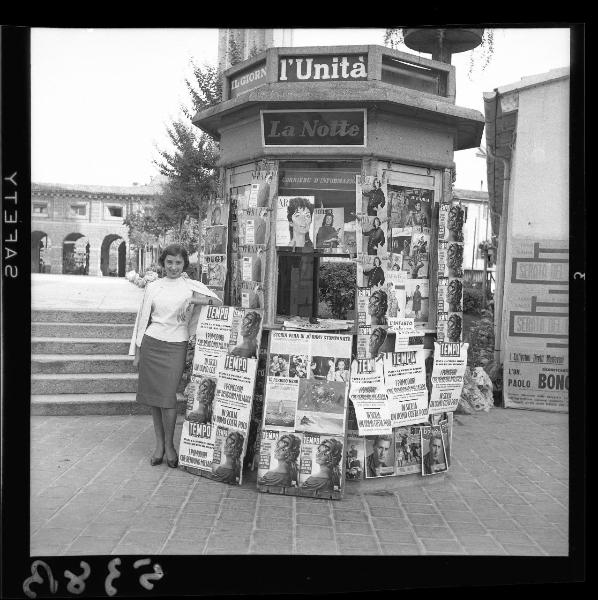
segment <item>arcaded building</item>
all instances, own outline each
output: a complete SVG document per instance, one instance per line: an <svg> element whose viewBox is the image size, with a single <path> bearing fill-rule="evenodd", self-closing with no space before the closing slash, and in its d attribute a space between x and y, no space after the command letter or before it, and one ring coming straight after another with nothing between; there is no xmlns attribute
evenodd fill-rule
<svg viewBox="0 0 598 600"><path fill-rule="evenodd" d="M127 228L123 223L124 219L134 212L151 210L154 199L160 191L160 185L109 186L32 183L31 269L33 273L74 274L97 276L123 276L129 268L142 269L148 261L153 261L154 248L130 248Z"/></svg>

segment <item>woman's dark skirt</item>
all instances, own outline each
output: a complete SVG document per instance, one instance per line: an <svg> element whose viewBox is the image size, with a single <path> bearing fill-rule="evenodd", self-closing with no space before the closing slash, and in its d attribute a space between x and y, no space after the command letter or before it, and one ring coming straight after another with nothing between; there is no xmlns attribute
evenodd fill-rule
<svg viewBox="0 0 598 600"><path fill-rule="evenodd" d="M136 400L145 405L163 408L176 408L177 399L176 392L184 369L188 342L166 342L144 335L140 349L139 373L138 388Z"/></svg>

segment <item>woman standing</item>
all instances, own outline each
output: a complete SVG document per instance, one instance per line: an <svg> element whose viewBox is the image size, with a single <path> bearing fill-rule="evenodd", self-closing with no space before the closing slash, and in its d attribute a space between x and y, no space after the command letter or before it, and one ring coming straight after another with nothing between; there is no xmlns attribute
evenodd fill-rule
<svg viewBox="0 0 598 600"><path fill-rule="evenodd" d="M195 330L198 314L194 306L216 301L220 302L217 296L200 282L190 280L184 272L189 265L188 252L179 244L171 244L164 249L159 259L159 263L165 271L165 277L156 280L146 286L144 296L138 312L128 355L134 355L133 366L139 368L137 401L151 407L156 441L156 447L149 461L152 466L161 464L166 453L168 467L175 468L179 465L173 438L177 412L176 405L176 391L184 369L188 340ZM193 307L193 314L188 312Z"/></svg>

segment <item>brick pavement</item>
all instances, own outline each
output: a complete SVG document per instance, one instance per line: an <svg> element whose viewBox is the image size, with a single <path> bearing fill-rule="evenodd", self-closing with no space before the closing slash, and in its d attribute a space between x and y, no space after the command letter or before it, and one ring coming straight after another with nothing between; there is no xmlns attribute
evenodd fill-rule
<svg viewBox="0 0 598 600"><path fill-rule="evenodd" d="M385 482L386 489L368 489L367 482L347 485L346 498L341 501L318 500L262 494L255 491L255 473L248 472L243 487L233 487L162 466L150 467L148 458L153 448L153 429L149 416L105 416L31 417L31 555L156 554L299 554L422 555L426 554L567 556L568 549L568 415L494 408L490 413L456 417L453 435L453 462L448 474L426 478L410 476ZM176 436L180 436L180 416Z"/></svg>

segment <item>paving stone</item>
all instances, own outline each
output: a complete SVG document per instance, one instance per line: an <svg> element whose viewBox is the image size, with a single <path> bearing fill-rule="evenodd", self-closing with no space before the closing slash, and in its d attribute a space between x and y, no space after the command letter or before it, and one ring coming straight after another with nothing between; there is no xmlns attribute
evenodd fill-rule
<svg viewBox="0 0 598 600"><path fill-rule="evenodd" d="M339 553L336 543L322 540L313 541L309 539L296 539L296 553L301 554L331 555L335 555Z"/></svg>
<svg viewBox="0 0 598 600"><path fill-rule="evenodd" d="M463 534L486 534L486 529L481 525L476 523L464 522L453 522L448 524L452 530L458 537Z"/></svg>
<svg viewBox="0 0 598 600"><path fill-rule="evenodd" d="M209 527L215 522L215 515L210 515L202 513L182 513L176 520L177 526L182 527L200 528Z"/></svg>
<svg viewBox="0 0 598 600"><path fill-rule="evenodd" d="M296 524L315 525L319 525L328 527L332 526L332 520L330 517L322 515L312 515L305 513L300 513L296 515ZM363 525L360 523L354 523L354 525Z"/></svg>
<svg viewBox="0 0 598 600"><path fill-rule="evenodd" d="M205 541L197 541L196 543L192 541L169 540L166 544L164 544L160 550L160 555L201 555L205 546Z"/></svg>
<svg viewBox="0 0 598 600"><path fill-rule="evenodd" d="M394 518L403 518L406 512L400 508L386 507L378 507L374 506L369 508L369 512L373 517Z"/></svg>
<svg viewBox="0 0 598 600"><path fill-rule="evenodd" d="M503 543L505 544L501 544L509 556L543 556L547 554L546 552L539 548L535 546L527 545L522 545Z"/></svg>
<svg viewBox="0 0 598 600"><path fill-rule="evenodd" d="M269 505L276 507L293 507L294 498L293 497L275 494L259 493L259 498L260 506L264 506Z"/></svg>
<svg viewBox="0 0 598 600"><path fill-rule="evenodd" d="M197 514L214 515L218 513L219 509L219 505L215 503L197 502L187 502L182 509L182 514Z"/></svg>
<svg viewBox="0 0 598 600"><path fill-rule="evenodd" d="M369 507L394 507L398 508L399 505L397 497L393 496L378 496L369 494L364 497L366 502Z"/></svg>
<svg viewBox="0 0 598 600"><path fill-rule="evenodd" d="M352 534L373 535L373 529L369 523L351 522L336 522L334 526L335 530L337 534L349 533Z"/></svg>
<svg viewBox="0 0 598 600"><path fill-rule="evenodd" d="M386 555L417 555L421 554L419 547L415 544L405 544L385 543L381 544L382 553Z"/></svg>
<svg viewBox="0 0 598 600"><path fill-rule="evenodd" d="M242 511L237 511L229 509L226 509L221 511L219 518L225 521L234 521L249 522L253 522L254 518L254 512Z"/></svg>
<svg viewBox="0 0 598 600"><path fill-rule="evenodd" d="M424 538L430 538L438 540L441 539L454 539L455 536L451 530L447 527L421 526L414 526L413 529L416 535L423 539Z"/></svg>
<svg viewBox="0 0 598 600"><path fill-rule="evenodd" d="M32 558L39 556L60 556L66 549L68 545L64 543L60 544L45 540L39 540L35 541L32 541L30 545L30 554Z"/></svg>
<svg viewBox="0 0 598 600"><path fill-rule="evenodd" d="M118 541L122 537L129 527L129 523L112 524L96 523L91 523L83 530L81 535L87 537L91 537L99 539L106 539Z"/></svg>
<svg viewBox="0 0 598 600"><path fill-rule="evenodd" d="M335 511L334 516L335 521L341 521L364 522L368 522L368 517L363 512L355 511Z"/></svg>
<svg viewBox="0 0 598 600"><path fill-rule="evenodd" d="M479 523L478 519L475 515L468 511L461 511L448 510L444 511L440 511L445 521L449 523Z"/></svg>
<svg viewBox="0 0 598 600"><path fill-rule="evenodd" d="M533 540L527 535L519 531L492 531L492 537L502 544L504 543L511 544L533 545Z"/></svg>
<svg viewBox="0 0 598 600"><path fill-rule="evenodd" d="M436 514L408 514L408 518L410 522L414 525L423 526L445 526L446 524L444 520L440 515Z"/></svg>
<svg viewBox="0 0 598 600"><path fill-rule="evenodd" d="M297 525L296 530L296 538L305 538L313 540L334 540L335 538L334 532L332 528L319 527L315 526L301 525Z"/></svg>
<svg viewBox="0 0 598 600"><path fill-rule="evenodd" d="M48 527L44 526L37 531L32 537L32 543L38 544L43 543L51 545L63 545L70 544L80 533L82 529Z"/></svg>
<svg viewBox="0 0 598 600"><path fill-rule="evenodd" d="M66 550L66 554L71 555L105 555L110 554L116 545L117 541L89 536L78 536Z"/></svg>
<svg viewBox="0 0 598 600"><path fill-rule="evenodd" d="M417 542L416 538L410 529L398 530L386 530L376 530L376 535L381 542L390 543L399 543L416 544Z"/></svg>
<svg viewBox="0 0 598 600"><path fill-rule="evenodd" d="M277 507L265 506L260 506L258 510L258 514L260 518L275 519L288 519L292 518L292 508Z"/></svg>
<svg viewBox="0 0 598 600"><path fill-rule="evenodd" d="M441 513L444 514L451 511L470 511L469 505L461 501L454 501L448 500L446 501L438 501L436 505L437 510Z"/></svg>
<svg viewBox="0 0 598 600"><path fill-rule="evenodd" d="M331 515L333 511L331 509L328 503L318 501L316 502L313 501L309 503L297 501L295 509L296 513L326 515L326 516Z"/></svg>
<svg viewBox="0 0 598 600"><path fill-rule="evenodd" d="M344 556L349 555L355 555L359 556L368 555L376 555L381 554L381 550L377 547L368 548L350 547L339 547L339 553Z"/></svg>
<svg viewBox="0 0 598 600"><path fill-rule="evenodd" d="M409 529L410 526L408 520L405 518L384 518L372 517L372 521L373 525L376 530L382 529L395 530L404 530Z"/></svg>
<svg viewBox="0 0 598 600"><path fill-rule="evenodd" d="M336 540L340 550L348 548L356 548L364 550L378 550L379 546L375 537L371 536L348 534L336 534Z"/></svg>
<svg viewBox="0 0 598 600"><path fill-rule="evenodd" d="M212 531L212 528L208 526L197 526L193 527L189 526L182 526L177 523L170 537L169 541L179 541L183 542L194 541L200 542L205 541Z"/></svg>
<svg viewBox="0 0 598 600"><path fill-rule="evenodd" d="M293 526L293 521L290 519L274 519L264 518L260 517L258 512L258 516L255 522L257 528L261 529L272 530L291 530Z"/></svg>
<svg viewBox="0 0 598 600"><path fill-rule="evenodd" d="M292 545L293 537L292 531L282 532L284 531L260 530L254 530L251 536L252 542L257 543L262 543L271 544L274 549L279 543L281 544Z"/></svg>
<svg viewBox="0 0 598 600"><path fill-rule="evenodd" d="M444 553L462 553L462 548L457 541L453 541L436 539L432 540L433 539L422 538L422 542L427 554Z"/></svg>
<svg viewBox="0 0 598 600"><path fill-rule="evenodd" d="M213 526L213 532L216 534L227 533L225 534L236 533L240 534L243 533L250 533L253 528L253 520L249 521L237 521L217 520Z"/></svg>
<svg viewBox="0 0 598 600"><path fill-rule="evenodd" d="M508 517L498 519L493 516L491 517L480 517L479 519L484 526L489 530L519 530L519 526L516 521Z"/></svg>
<svg viewBox="0 0 598 600"><path fill-rule="evenodd" d="M418 514L430 514L434 515L438 514L438 510L435 505L431 504L420 504L406 503L402 503L401 505L404 512L409 515Z"/></svg>

